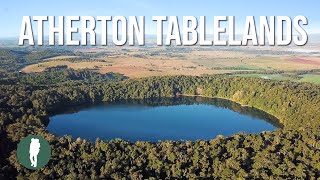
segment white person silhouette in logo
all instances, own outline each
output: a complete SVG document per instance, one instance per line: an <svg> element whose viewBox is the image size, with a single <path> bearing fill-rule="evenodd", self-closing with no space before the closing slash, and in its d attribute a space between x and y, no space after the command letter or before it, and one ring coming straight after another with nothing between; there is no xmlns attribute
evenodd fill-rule
<svg viewBox="0 0 320 180"><path fill-rule="evenodd" d="M29 151L30 157L31 166L36 167L37 167L37 157L40 151L40 144L39 139L33 138L31 140L30 147Z"/></svg>

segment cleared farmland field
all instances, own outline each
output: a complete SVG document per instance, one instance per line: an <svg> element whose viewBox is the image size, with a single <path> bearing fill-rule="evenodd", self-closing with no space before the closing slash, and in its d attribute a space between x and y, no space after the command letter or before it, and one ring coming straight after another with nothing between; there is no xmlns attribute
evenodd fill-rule
<svg viewBox="0 0 320 180"><path fill-rule="evenodd" d="M305 56L297 57L290 55L262 55L245 52L218 50L188 50L181 48L173 49L169 49L157 47L157 48L138 49L140 48L122 49L117 48L111 49L85 49L80 52L86 55L88 54L91 56L67 56L63 55L51 58L45 59L41 63L29 65L20 70L26 73L43 71L47 68L62 65L66 65L70 68L77 69L88 69L103 73L113 72L123 74L131 78L136 78L152 76L167 75L192 75L215 74L234 73L246 71L248 72L255 71L294 71L305 70L320 69L320 57L311 57ZM306 81L317 81L318 76L311 77L305 76ZM273 79L287 80L287 77L277 77L273 75ZM94 55L104 53L106 54L93 58L89 58Z"/></svg>

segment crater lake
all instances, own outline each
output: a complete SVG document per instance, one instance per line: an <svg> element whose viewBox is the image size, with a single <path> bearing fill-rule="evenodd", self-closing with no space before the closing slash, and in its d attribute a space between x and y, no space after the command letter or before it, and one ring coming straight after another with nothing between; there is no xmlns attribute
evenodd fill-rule
<svg viewBox="0 0 320 180"><path fill-rule="evenodd" d="M225 99L198 97L179 97L177 98L166 98L156 99L120 101L111 103L76 107L71 108L58 112L50 117L50 120L47 128L49 132L58 136L70 135L74 138L86 139L95 142L96 138L104 140L110 140L118 138L132 142L139 141L149 141L153 142L169 140L195 140L199 139L206 140L212 139L219 135L227 136L241 132L248 133L259 133L265 131L272 131L281 126L276 118L261 110L250 107L246 107L234 102Z"/></svg>

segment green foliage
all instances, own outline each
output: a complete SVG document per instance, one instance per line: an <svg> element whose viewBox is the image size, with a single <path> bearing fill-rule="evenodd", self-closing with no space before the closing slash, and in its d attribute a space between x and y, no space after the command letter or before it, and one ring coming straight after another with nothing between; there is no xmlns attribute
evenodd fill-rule
<svg viewBox="0 0 320 180"><path fill-rule="evenodd" d="M169 77L156 77L133 80L92 82L76 81L66 78L63 84L58 83L53 85L33 85L29 83L16 85L12 84L0 85L0 135L1 141L0 152L0 178L24 178L57 179L61 178L86 179L227 179L315 179L320 177L320 114L319 110L320 98L320 87L313 84L276 81L239 77L217 76L194 77L188 76L171 76ZM284 127L273 132L265 132L258 134L236 134L225 138L220 136L209 141L169 141L153 143L147 142L129 142L118 139L104 142L98 139L95 144L79 139L74 140L70 137L56 137L45 130L49 114L62 108L93 103L137 99L145 99L176 96L180 94L227 98L242 104L259 108L275 116L280 120ZM32 171L22 167L17 161L15 150L18 142L29 133L41 135L47 139L52 147L52 158L47 166L37 171ZM69 70L63 69L51 69L45 73L65 72ZM84 75L89 78L95 75ZM70 72L72 77L75 72Z"/></svg>

